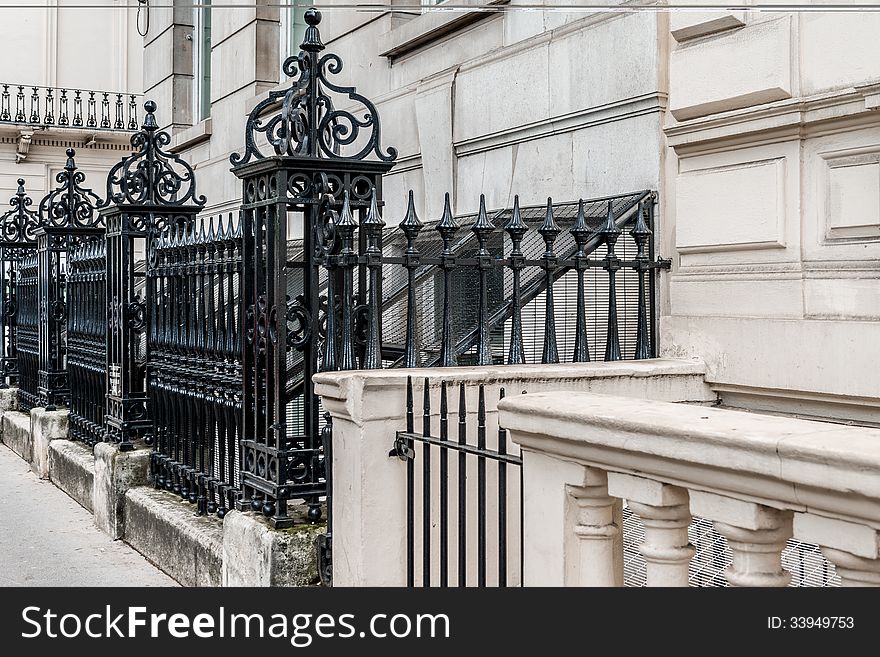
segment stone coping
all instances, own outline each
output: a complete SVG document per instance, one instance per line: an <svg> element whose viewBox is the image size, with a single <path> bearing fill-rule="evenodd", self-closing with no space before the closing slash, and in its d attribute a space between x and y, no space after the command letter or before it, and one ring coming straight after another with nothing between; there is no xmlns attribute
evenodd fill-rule
<svg viewBox="0 0 880 657"><path fill-rule="evenodd" d="M348 415L359 421L402 417L405 401L402 391L409 376L419 388L426 376L430 386L438 389L443 381L449 386L466 383L470 393L476 393L476 386L480 384L490 387L522 385L523 389L582 390L602 387L601 392L665 399L671 401L713 401L717 398L704 381L705 365L698 359L649 359L634 361L483 366L434 368L355 370L314 374L315 391L324 401L330 411ZM366 406L360 402L366 393L385 393L380 403L372 403ZM663 391L657 381L661 380L675 383ZM626 387L616 387L619 381L627 381ZM498 398L487 391L487 397Z"/></svg>
<svg viewBox="0 0 880 657"><path fill-rule="evenodd" d="M160 569L184 586L220 586L221 581L223 538L223 522L215 516L197 516L193 505L166 491L143 486L130 489L126 494L124 540Z"/></svg>
<svg viewBox="0 0 880 657"><path fill-rule="evenodd" d="M842 426L828 423L703 407L572 391L564 395L543 393L509 397L499 403L500 421L510 432L512 440L528 450L615 471L627 472L696 490L704 490L792 509L853 518L880 527L880 429Z"/></svg>

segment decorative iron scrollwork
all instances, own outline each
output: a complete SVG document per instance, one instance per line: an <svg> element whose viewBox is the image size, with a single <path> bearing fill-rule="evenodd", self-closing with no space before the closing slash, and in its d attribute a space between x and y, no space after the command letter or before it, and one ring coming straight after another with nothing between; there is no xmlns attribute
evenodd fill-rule
<svg viewBox="0 0 880 657"><path fill-rule="evenodd" d="M202 207L206 202L205 196L196 195L195 179L192 167L178 156L161 149L170 143L171 137L168 132L159 130L155 119L156 103L148 100L144 105L146 115L141 129L131 137L131 144L135 152L115 165L109 173L107 183L107 198L101 201L97 207L103 207L111 204L150 205L166 207L180 206L190 203Z"/></svg>
<svg viewBox="0 0 880 657"><path fill-rule="evenodd" d="M5 244L13 244L36 241L36 231L39 222L37 213L30 209L33 201L27 194L24 186L26 181L20 177L17 181L18 185L16 193L10 200L11 209L0 216L0 239Z"/></svg>
<svg viewBox="0 0 880 657"><path fill-rule="evenodd" d="M60 185L42 199L39 206L40 224L63 228L87 228L104 226L104 219L95 211L101 200L91 189L82 187L86 175L77 169L74 159L75 153L74 149L66 149L67 159L64 169L54 177Z"/></svg>
<svg viewBox="0 0 880 657"><path fill-rule="evenodd" d="M286 320L288 324L287 331L287 347L295 349L302 349L309 340L311 336L311 327L312 319L311 314L307 308L304 296L299 294L295 299L293 303L288 304L286 316Z"/></svg>
<svg viewBox="0 0 880 657"><path fill-rule="evenodd" d="M379 116L374 104L351 87L338 85L329 80L329 76L340 74L344 64L338 55L331 53L318 57L324 47L317 26L321 20L321 12L310 8L304 16L308 27L299 53L286 59L282 67L285 74L296 79L289 89L272 92L252 110L245 126L245 154L233 153L229 161L235 166L266 157L257 144L257 139L262 133L277 155L335 158L362 160L373 154L380 160L391 162L397 158L397 150L392 147L382 150ZM364 105L364 113L360 118L350 111L335 109L333 94ZM281 111L264 122L261 115L283 98ZM342 156L343 148L355 144L363 144L354 154ZM370 131L366 138L362 138L362 132Z"/></svg>
<svg viewBox="0 0 880 657"><path fill-rule="evenodd" d="M51 303L51 310L49 315L53 321L58 322L66 320L66 304L61 300L56 300Z"/></svg>
<svg viewBox="0 0 880 657"><path fill-rule="evenodd" d="M146 307L139 294L128 306L128 326L134 331L139 333L144 331L146 327Z"/></svg>
<svg viewBox="0 0 880 657"><path fill-rule="evenodd" d="M16 299L10 296L4 297L4 304L3 308L4 312L4 317L9 320L13 319L17 313L17 306Z"/></svg>

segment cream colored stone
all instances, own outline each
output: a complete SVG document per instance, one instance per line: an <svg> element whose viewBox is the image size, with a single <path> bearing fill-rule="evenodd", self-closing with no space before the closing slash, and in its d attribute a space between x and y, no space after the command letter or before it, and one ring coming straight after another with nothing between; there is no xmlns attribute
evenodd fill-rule
<svg viewBox="0 0 880 657"><path fill-rule="evenodd" d="M676 41L680 42L737 28L745 25L746 13L740 10L731 11L715 10L708 11L670 11L669 16L670 33Z"/></svg>
<svg viewBox="0 0 880 657"><path fill-rule="evenodd" d="M393 431L405 427L405 389L407 376L415 376L415 394L420 395L423 377L429 377L432 399L438 401L440 383L445 381L454 393L459 381L467 384L468 421L476 420L478 383L484 383L487 408L487 435L497 435L497 415L495 408L502 386L509 396L570 387L624 391L633 395L669 399L705 398L705 391L700 380L701 367L698 362L650 361L531 366L429 368L406 370L349 371L317 374L314 378L317 393L333 418L334 518L333 522L334 584L343 585L401 586L406 582L406 467L397 459L388 457ZM566 485L585 487L583 467L570 471L563 466L564 476L561 482L534 483L541 491L524 498L523 523L546 528L545 539L523 556L535 566L526 566L522 581L526 586L582 582L577 565L581 553L580 542L564 520L574 507L567 506ZM617 538L602 549L612 556L619 551ZM619 505L611 502L615 522L619 526ZM541 471L526 464L524 478ZM560 561L552 566L548 555L562 556ZM457 571L450 567L450 581L457 581ZM470 500L476 500L475 489L467 494ZM510 513L509 524L516 524L515 514ZM437 404L431 422L436 427ZM416 550L422 545L418 536Z"/></svg>
<svg viewBox="0 0 880 657"><path fill-rule="evenodd" d="M676 244L680 252L706 251L728 249L780 248L785 246L784 224L785 214L785 158L775 158L767 160L689 171L679 176L676 187L677 212L690 220L677 223ZM748 188L749 194L741 193Z"/></svg>
<svg viewBox="0 0 880 657"><path fill-rule="evenodd" d="M756 503L741 500L731 497L698 491L692 491L690 497L690 504L692 512L697 515L740 528L754 531L775 528L778 524L778 513L776 509L772 509Z"/></svg>
<svg viewBox="0 0 880 657"><path fill-rule="evenodd" d="M798 539L825 547L845 552L868 559L880 559L880 534L876 528L818 515L811 513L795 513L793 526L795 535Z"/></svg>
<svg viewBox="0 0 880 657"><path fill-rule="evenodd" d="M686 46L679 46L670 55L670 108L674 117L681 120L783 99L791 97L792 85L790 58L791 38L791 16L785 16L776 20L764 22Z"/></svg>

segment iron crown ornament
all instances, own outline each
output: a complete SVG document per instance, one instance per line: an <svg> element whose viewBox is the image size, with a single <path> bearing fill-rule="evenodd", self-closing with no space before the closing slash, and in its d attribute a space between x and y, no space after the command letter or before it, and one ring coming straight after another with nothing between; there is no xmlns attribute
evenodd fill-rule
<svg viewBox="0 0 880 657"><path fill-rule="evenodd" d="M142 128L131 137L132 155L124 158L111 169L107 181L107 198L99 203L98 208L114 204L122 204L166 207L181 206L190 203L203 207L207 198L196 195L195 179L192 167L178 156L161 149L170 143L171 139L169 132L159 130L155 119L156 103L148 100L144 105L146 113Z"/></svg>
<svg viewBox="0 0 880 657"><path fill-rule="evenodd" d="M374 104L356 91L355 87L337 85L329 79L329 75L338 75L344 67L341 57L333 53L318 55L324 48L317 26L321 20L321 12L310 8L305 14L305 20L308 25L299 54L287 58L282 67L285 74L296 79L289 89L270 92L251 112L246 122L244 154L234 153L230 156L230 163L235 166L266 157L256 142L262 134L276 155L362 160L373 154L381 161L391 162L397 159L397 151L394 147L382 148L379 116ZM334 94L363 105L365 111L361 118L353 112L335 108ZM269 109L280 101L281 111L264 122L262 115ZM353 145L354 154L343 155L343 149Z"/></svg>
<svg viewBox="0 0 880 657"><path fill-rule="evenodd" d="M55 177L59 185L42 199L38 208L40 225L62 228L104 228L104 219L95 211L101 200L90 188L85 188L81 185L85 180L85 174L78 170L74 160L75 154L74 149L66 149L67 159L65 166Z"/></svg>

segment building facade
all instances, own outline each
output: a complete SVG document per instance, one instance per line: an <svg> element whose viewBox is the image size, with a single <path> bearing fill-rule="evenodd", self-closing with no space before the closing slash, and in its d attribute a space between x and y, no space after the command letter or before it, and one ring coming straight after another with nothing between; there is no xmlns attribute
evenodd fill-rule
<svg viewBox="0 0 880 657"><path fill-rule="evenodd" d="M323 2L322 38L346 63L339 79L375 101L383 121L383 139L401 154L385 183L386 216L402 218L407 190L413 189L421 216L440 217L444 193L450 191L456 213L474 212L482 192L489 207L510 207L516 193L524 203L595 197L646 188L660 191L658 235L663 255L673 257L673 272L661 281L663 354L702 357L725 404L868 422L877 421L878 383L871 365L878 355L880 332L877 286L880 273L880 180L877 161L879 60L870 34L880 16L829 12L597 12L548 10L483 12L474 11L396 11L391 0L386 11L356 11ZM211 213L235 209L241 196L237 181L229 172L228 155L242 148L244 118L267 90L284 86L279 63L295 49L298 15L263 2L245 10L215 1L211 9L155 9L145 47L145 89L166 110L161 119L175 131L175 147L195 163ZM517 0L497 5L514 10Z"/></svg>
<svg viewBox="0 0 880 657"><path fill-rule="evenodd" d="M76 148L78 165L86 175L88 184L99 189L109 168L131 150L128 142L138 119L142 117L142 93L143 46L138 31L138 11L123 0L97 0L84 9L67 0L27 0L1 12L7 28L4 38L4 56L0 61L0 198L5 203L15 192L18 178L24 178L27 192L36 201L56 185L54 178L64 165L66 148Z"/></svg>

